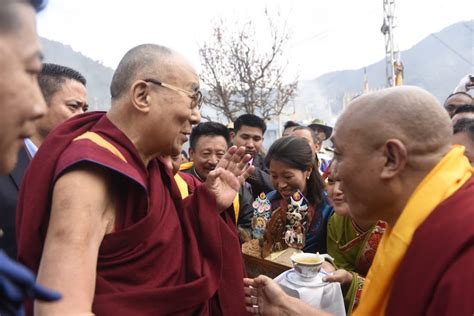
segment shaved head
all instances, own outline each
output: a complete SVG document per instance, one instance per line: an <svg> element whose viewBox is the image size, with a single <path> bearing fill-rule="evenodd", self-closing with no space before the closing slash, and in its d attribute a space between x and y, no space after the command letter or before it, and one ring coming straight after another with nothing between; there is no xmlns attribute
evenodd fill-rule
<svg viewBox="0 0 474 316"><path fill-rule="evenodd" d="M448 115L434 96L420 88L408 86L390 88L361 96L353 101L341 116L336 125L338 127L344 126L357 134L361 145L375 148L392 138L402 141L406 146L410 156L416 156L434 152L447 152L449 148L449 143L452 136L452 126Z"/></svg>
<svg viewBox="0 0 474 316"><path fill-rule="evenodd" d="M106 116L130 138L146 163L159 155L172 155L180 153L183 143L187 140L193 125L199 123L201 117L195 96L201 95L199 91L199 77L190 63L180 54L166 47L154 44L144 44L135 47L128 51L120 62L113 76L110 90L112 99L111 107Z"/></svg>
<svg viewBox="0 0 474 316"><path fill-rule="evenodd" d="M341 188L345 194L353 216L361 220L375 220L382 219L393 224L399 216L412 192L421 181L450 149L452 134L452 126L449 116L435 97L423 89L407 86L383 89L382 90L361 96L350 103L337 122L332 139L335 147L335 178L341 182Z"/></svg>
<svg viewBox="0 0 474 316"><path fill-rule="evenodd" d="M112 100L118 99L123 95L127 93L134 81L141 79L150 78L162 81L173 81L166 78L173 72L173 68L177 63L186 64L187 62L180 54L164 46L153 44L143 44L133 48L126 53L120 62L113 76L110 89Z"/></svg>

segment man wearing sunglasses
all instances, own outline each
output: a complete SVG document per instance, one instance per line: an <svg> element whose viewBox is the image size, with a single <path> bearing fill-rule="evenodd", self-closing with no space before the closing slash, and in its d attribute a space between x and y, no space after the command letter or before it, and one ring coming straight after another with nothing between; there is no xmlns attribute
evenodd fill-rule
<svg viewBox="0 0 474 316"><path fill-rule="evenodd" d="M239 241L235 232L224 221L220 213L230 207L239 188L254 168L247 165L250 158L243 148L231 148L207 178L188 198L182 199L172 173L158 157L178 154L191 132L192 126L200 121L201 96L198 77L194 70L182 56L168 48L152 44L134 47L125 55L115 71L111 85L112 106L108 113L90 113L71 119L50 134L37 153L23 181L18 212L18 251L20 260L38 273L38 280L64 293L64 300L53 304L35 303L35 311L40 315L90 314L105 315L161 315L170 314L195 315L244 315L243 272Z"/></svg>

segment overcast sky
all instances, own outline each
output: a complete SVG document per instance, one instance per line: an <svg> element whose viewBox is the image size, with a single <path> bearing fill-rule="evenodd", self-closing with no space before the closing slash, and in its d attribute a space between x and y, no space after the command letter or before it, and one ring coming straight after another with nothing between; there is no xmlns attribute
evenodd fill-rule
<svg viewBox="0 0 474 316"><path fill-rule="evenodd" d="M309 0L240 0L236 1L216 0L187 1L139 0L129 1L115 0L50 0L47 9L38 16L38 29L41 36L70 45L76 50L115 69L122 55L133 46L143 43L156 43L170 47L182 53L199 69L200 65L198 51L199 44L206 40L211 33L213 21L220 17L230 21L252 18L258 25L262 23L264 7L273 12L279 10L283 17L287 17L293 36L287 54L290 64L289 72L299 73L301 79L312 79L326 72L350 68L359 68L384 58L384 40L380 30L383 15L382 0L331 0L327 1ZM474 0L396 0L396 14L398 18L395 34L400 50L408 49L426 36L456 22L474 18Z"/></svg>

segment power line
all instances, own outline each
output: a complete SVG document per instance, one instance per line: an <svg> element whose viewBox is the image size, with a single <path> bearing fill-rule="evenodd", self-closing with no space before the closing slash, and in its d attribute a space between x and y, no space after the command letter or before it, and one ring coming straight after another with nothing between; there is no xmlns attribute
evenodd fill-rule
<svg viewBox="0 0 474 316"><path fill-rule="evenodd" d="M320 37L324 37L331 31L333 31L330 28L329 30L325 30L316 34L306 38L298 41L292 45L291 46L291 47L295 47L300 45L310 40L315 39Z"/></svg>
<svg viewBox="0 0 474 316"><path fill-rule="evenodd" d="M331 33L342 30L347 28L346 24L340 23L336 24L338 25L330 25L330 27L322 31L310 36L303 39L297 40L293 45L289 46L293 48L295 47L303 44L308 41L315 39L327 37L328 33ZM380 10L380 9L376 7L368 12L366 16L372 16L376 11Z"/></svg>
<svg viewBox="0 0 474 316"><path fill-rule="evenodd" d="M474 31L469 25L468 27L468 24L466 22L463 22L462 25L465 26L472 34Z"/></svg>
<svg viewBox="0 0 474 316"><path fill-rule="evenodd" d="M474 66L474 64L459 53L448 45L448 44L443 41L437 36L434 34L429 34L432 36L436 39L452 52L467 63L472 66Z"/></svg>

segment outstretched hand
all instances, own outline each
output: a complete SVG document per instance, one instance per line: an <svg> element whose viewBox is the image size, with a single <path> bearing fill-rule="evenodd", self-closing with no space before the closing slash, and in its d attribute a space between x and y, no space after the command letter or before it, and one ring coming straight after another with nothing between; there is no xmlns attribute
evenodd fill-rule
<svg viewBox="0 0 474 316"><path fill-rule="evenodd" d="M244 289L246 297L245 298L247 311L253 314L262 315L278 315L282 311L282 307L289 298L276 282L269 278L263 275L261 275L254 279L244 278Z"/></svg>
<svg viewBox="0 0 474 316"><path fill-rule="evenodd" d="M231 206L234 199L244 181L252 174L256 167L248 164L252 157L245 153L245 148L243 147L237 148L236 146L232 146L220 161L214 170L209 173L204 184L209 190L215 194L218 210L222 211Z"/></svg>
<svg viewBox="0 0 474 316"><path fill-rule="evenodd" d="M263 275L261 275L253 279L244 278L244 285L246 308L249 313L256 315L278 315L307 316L330 316L326 312L316 309L305 303L301 300L287 295L275 281Z"/></svg>

